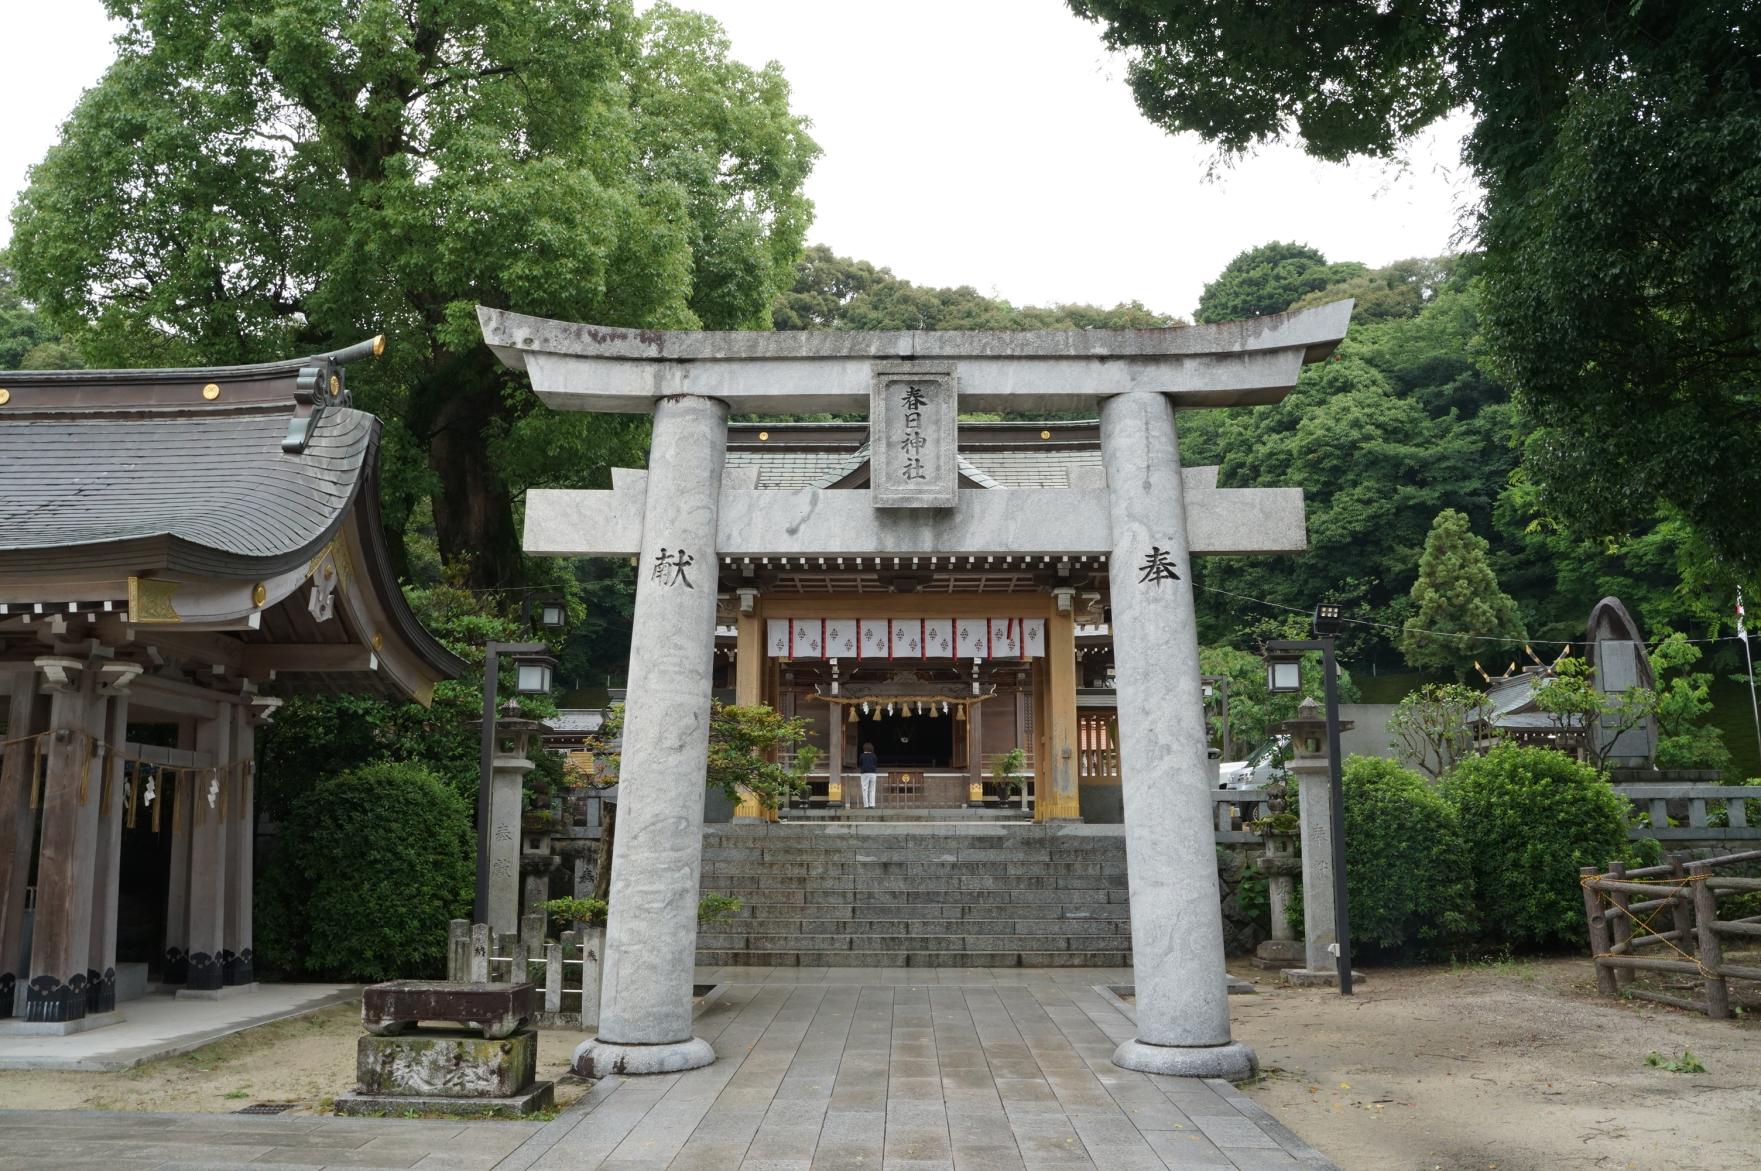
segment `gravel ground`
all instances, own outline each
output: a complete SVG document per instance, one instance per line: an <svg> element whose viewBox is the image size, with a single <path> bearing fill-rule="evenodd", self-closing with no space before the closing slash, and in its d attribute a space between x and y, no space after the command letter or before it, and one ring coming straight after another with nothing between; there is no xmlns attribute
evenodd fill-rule
<svg viewBox="0 0 1761 1171"><path fill-rule="evenodd" d="M1231 997L1236 1036L1255 1046L1267 1074L1247 1093L1348 1171L1570 1171L1580 1168L1691 1168L1695 1171L1750 1171L1761 1166L1761 1012L1726 1022L1639 1001L1596 998L1591 966L1586 959L1550 959L1469 966L1369 970L1352 999L1325 990L1287 990L1249 966L1233 970L1261 983L1261 995ZM1644 1064L1649 1053L1677 1059L1688 1048L1705 1064L1705 1073L1677 1073Z"/></svg>

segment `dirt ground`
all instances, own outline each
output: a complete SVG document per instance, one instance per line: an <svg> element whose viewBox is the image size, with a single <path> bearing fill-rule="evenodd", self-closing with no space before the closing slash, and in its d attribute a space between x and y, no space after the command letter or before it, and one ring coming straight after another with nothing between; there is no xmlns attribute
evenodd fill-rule
<svg viewBox="0 0 1761 1171"><path fill-rule="evenodd" d="M1697 1171L1750 1171L1761 1166L1761 1012L1726 1022L1645 1002L1595 997L1592 966L1584 959L1545 959L1457 967L1368 970L1351 999L1326 990L1290 990L1245 964L1231 969L1261 984L1262 994L1230 997L1236 1037L1254 1045L1267 1074L1247 1093L1348 1171L1572 1171L1579 1168L1679 1168ZM1677 1073L1644 1064L1649 1053L1677 1059L1690 1048L1707 1072Z"/></svg>
<svg viewBox="0 0 1761 1171"><path fill-rule="evenodd" d="M268 1024L228 1037L183 1056L152 1062L118 1073L0 1071L0 1107L24 1109L77 1109L197 1112L231 1112L257 1102L297 1103L307 1111L329 1113L331 1099L354 1088L356 1040L361 1034L359 1001L336 1005L307 1016ZM587 1034L569 1030L540 1030L537 1078L555 1080L558 1107L571 1103L587 1086L570 1075L569 1056Z"/></svg>

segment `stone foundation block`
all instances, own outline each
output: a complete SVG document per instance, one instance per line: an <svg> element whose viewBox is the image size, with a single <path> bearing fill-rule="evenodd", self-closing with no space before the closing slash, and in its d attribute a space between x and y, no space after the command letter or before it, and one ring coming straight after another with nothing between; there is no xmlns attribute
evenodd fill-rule
<svg viewBox="0 0 1761 1171"><path fill-rule="evenodd" d="M1264 970L1284 970L1300 966L1306 959L1306 946L1301 940L1265 940L1257 946L1253 960L1255 966Z"/></svg>
<svg viewBox="0 0 1761 1171"><path fill-rule="evenodd" d="M528 1030L503 1039L488 1039L462 1032L448 1031L392 1036L362 1035L358 1040L356 1093L368 1097L468 1099L512 1099L532 1088L536 1075L537 1036Z"/></svg>
<svg viewBox="0 0 1761 1171"><path fill-rule="evenodd" d="M335 1114L345 1116L402 1116L409 1113L436 1114L462 1118L517 1118L550 1109L554 1106L554 1083L542 1080L521 1094L503 1098L416 1097L375 1095L352 1092L339 1095L335 1101Z"/></svg>
<svg viewBox="0 0 1761 1171"><path fill-rule="evenodd" d="M1288 985L1294 987L1338 987L1338 973L1334 968L1326 969L1286 969L1282 971L1283 980ZM1363 975L1354 969L1351 974L1354 985L1364 980Z"/></svg>

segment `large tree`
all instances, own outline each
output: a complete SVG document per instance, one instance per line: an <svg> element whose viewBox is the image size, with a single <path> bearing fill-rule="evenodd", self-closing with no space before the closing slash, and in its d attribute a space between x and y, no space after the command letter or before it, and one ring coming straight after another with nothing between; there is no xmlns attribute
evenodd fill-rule
<svg viewBox="0 0 1761 1171"><path fill-rule="evenodd" d="M1748 535L1761 503L1761 164L1761 9L1749 0L1556 0L1545 4L1490 0L1282 0L1250 5L1227 0L1068 0L1075 12L1103 23L1106 42L1129 53L1129 84L1143 113L1169 131L1195 131L1231 155L1289 135L1322 159L1396 155L1407 138L1454 109L1469 108L1476 120L1463 154L1486 191L1474 223L1485 252L1485 332L1492 363L1512 387L1530 433L1526 460L1541 504L1585 533L1611 537L1653 523L1660 503L1687 519L1731 572L1753 580L1761 570L1761 548Z"/></svg>
<svg viewBox="0 0 1761 1171"><path fill-rule="evenodd" d="M412 507L430 494L441 557L467 564L470 585L505 585L521 576L515 517L518 494L531 484L594 482L609 463L640 456L641 428L605 417L551 414L481 346L472 309L478 303L603 324L665 328L767 329L773 295L789 283L811 211L801 186L816 154L777 65L754 70L730 59L727 40L713 20L660 3L639 16L625 0L105 0L123 27L115 63L83 97L15 208L12 258L22 288L95 364L235 363L325 348L386 332L386 358L354 374L357 400L388 419L387 526L399 535Z"/></svg>
<svg viewBox="0 0 1761 1171"><path fill-rule="evenodd" d="M1367 272L1364 265L1353 262L1329 264L1321 252L1305 244L1274 242L1242 251L1202 290L1196 315L1199 322L1210 323L1263 316L1283 312L1301 298Z"/></svg>
<svg viewBox="0 0 1761 1171"><path fill-rule="evenodd" d="M1520 646L1526 637L1516 603L1500 589L1487 556L1488 542L1472 532L1466 515L1448 508L1438 514L1426 540L1411 594L1413 614L1404 625L1400 644L1408 663L1422 670L1449 671L1464 679L1476 659L1500 657Z"/></svg>

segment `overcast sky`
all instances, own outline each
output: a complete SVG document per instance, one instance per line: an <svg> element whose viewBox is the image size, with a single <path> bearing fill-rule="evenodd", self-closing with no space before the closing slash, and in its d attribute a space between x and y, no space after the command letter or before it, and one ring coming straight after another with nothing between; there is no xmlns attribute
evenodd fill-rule
<svg viewBox="0 0 1761 1171"><path fill-rule="evenodd" d="M1018 303L1141 301L1159 311L1190 315L1202 287L1238 251L1272 239L1303 240L1334 258L1378 263L1449 251L1464 209L1478 194L1458 160L1465 119L1445 124L1414 145L1401 165L1320 165L1293 148L1274 147L1207 180L1212 151L1192 137L1169 138L1138 115L1123 81L1123 64L1103 50L1096 27L1074 18L1060 0L889 0L885 5L796 0L680 0L722 19L738 57L753 64L780 60L793 87L793 108L809 117L824 154L807 186L817 212L810 238L925 285L967 284ZM0 75L0 108L8 112L0 144L0 181L9 208L84 87L96 81L111 58L110 33L98 0L0 1L9 65Z"/></svg>

